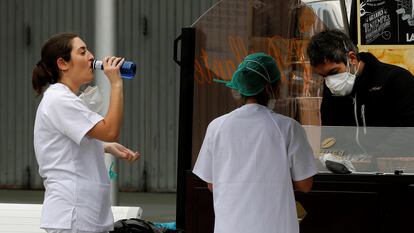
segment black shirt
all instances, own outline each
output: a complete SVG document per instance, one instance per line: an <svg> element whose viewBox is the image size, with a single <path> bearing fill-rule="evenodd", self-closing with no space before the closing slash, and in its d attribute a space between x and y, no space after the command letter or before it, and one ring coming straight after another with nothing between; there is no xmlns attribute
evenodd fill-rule
<svg viewBox="0 0 414 233"><path fill-rule="evenodd" d="M370 53L358 53L359 57L365 64L361 75L356 78L353 90L350 95L344 96L333 96L329 89L324 85L323 97L321 107L321 113L322 125L341 126L356 126L356 118L359 126L384 126L388 127L399 126L414 126L414 77L409 71L394 65L382 63ZM357 114L355 115L355 109Z"/></svg>

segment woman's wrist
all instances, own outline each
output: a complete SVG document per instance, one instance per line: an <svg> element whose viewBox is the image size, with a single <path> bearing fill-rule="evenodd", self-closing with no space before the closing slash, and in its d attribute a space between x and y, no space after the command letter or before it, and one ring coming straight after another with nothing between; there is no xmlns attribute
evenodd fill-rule
<svg viewBox="0 0 414 233"><path fill-rule="evenodd" d="M111 83L111 87L114 88L123 88L123 83L122 79L118 80L117 80Z"/></svg>
<svg viewBox="0 0 414 233"><path fill-rule="evenodd" d="M107 153L108 153L108 150L109 149L108 145L109 147L108 143L103 143L104 148L104 152Z"/></svg>

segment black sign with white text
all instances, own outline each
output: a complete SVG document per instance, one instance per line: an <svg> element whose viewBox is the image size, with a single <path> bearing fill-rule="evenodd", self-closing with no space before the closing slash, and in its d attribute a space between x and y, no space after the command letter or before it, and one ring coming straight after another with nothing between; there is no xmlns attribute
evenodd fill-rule
<svg viewBox="0 0 414 233"><path fill-rule="evenodd" d="M360 25L361 45L403 45L414 44L414 0L360 0Z"/></svg>

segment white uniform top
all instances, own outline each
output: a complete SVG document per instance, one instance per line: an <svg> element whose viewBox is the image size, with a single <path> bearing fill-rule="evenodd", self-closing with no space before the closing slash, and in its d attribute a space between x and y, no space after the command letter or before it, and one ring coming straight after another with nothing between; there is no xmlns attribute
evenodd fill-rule
<svg viewBox="0 0 414 233"><path fill-rule="evenodd" d="M34 131L34 147L37 161L39 165L39 172L44 181L44 185L46 189L42 211L40 228L75 229L84 231L99 232L113 230L113 218L110 201L110 182L104 162L104 151L102 142L85 135L93 126L103 119L99 114L89 110L83 102L66 86L60 83L52 84L46 90L37 110Z"/></svg>
<svg viewBox="0 0 414 233"><path fill-rule="evenodd" d="M273 112L266 107L258 104L247 104L229 113L217 118L209 124L198 158L193 171L198 176L203 180L209 183L213 183L213 193L215 217L215 233L227 233L231 232L244 233L258 232L263 233L298 233L299 231L292 181L304 180L316 174L316 167L314 161L314 156L303 129L295 120Z"/></svg>

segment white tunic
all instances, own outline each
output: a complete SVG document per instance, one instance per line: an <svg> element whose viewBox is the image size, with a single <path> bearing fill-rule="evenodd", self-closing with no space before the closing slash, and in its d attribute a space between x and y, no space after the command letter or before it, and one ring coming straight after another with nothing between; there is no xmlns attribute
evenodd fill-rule
<svg viewBox="0 0 414 233"><path fill-rule="evenodd" d="M86 136L87 132L96 124L103 119L100 115L89 110L83 102L63 84L58 83L52 85L46 90L37 110L34 131L34 147L37 161L39 165L39 172L44 181L44 185L46 189L42 211L40 228L75 229L84 231L99 232L113 230L113 218L110 201L110 182L104 162L104 149L101 141Z"/></svg>
<svg viewBox="0 0 414 233"><path fill-rule="evenodd" d="M264 106L256 104L247 104L229 113L215 119L209 125L196 163L193 172L203 180L209 183L213 183L213 193L215 217L215 233L227 233L231 232L244 233L258 232L263 233L299 233L292 181L304 180L316 174L316 167L314 161L314 156L303 129L299 123L292 119L273 112Z"/></svg>

